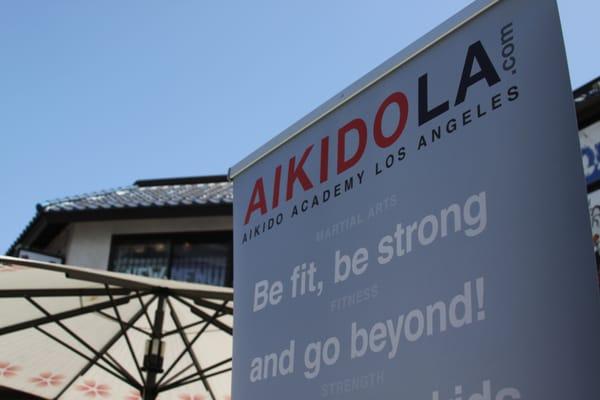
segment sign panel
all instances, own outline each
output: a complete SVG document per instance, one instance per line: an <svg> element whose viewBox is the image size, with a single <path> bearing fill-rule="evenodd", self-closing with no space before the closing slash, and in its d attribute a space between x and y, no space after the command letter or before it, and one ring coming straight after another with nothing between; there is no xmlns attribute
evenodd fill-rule
<svg viewBox="0 0 600 400"><path fill-rule="evenodd" d="M599 302L574 110L556 3L545 0L478 1L274 139L256 155L234 167L234 285L236 293L233 392L234 399L366 399L483 400L597 398L600 393Z"/></svg>
<svg viewBox="0 0 600 400"><path fill-rule="evenodd" d="M18 253L18 258L29 259L37 261L59 264L65 263L62 257L47 254L37 251L26 249L20 249Z"/></svg>
<svg viewBox="0 0 600 400"><path fill-rule="evenodd" d="M579 138L580 142L582 159L587 183L590 184L597 182L600 178L600 122L597 122L579 131Z"/></svg>

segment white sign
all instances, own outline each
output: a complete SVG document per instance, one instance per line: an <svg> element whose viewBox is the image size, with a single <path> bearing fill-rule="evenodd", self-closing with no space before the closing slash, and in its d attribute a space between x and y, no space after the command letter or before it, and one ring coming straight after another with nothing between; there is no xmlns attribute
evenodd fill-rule
<svg viewBox="0 0 600 400"><path fill-rule="evenodd" d="M234 400L279 399L385 399L436 400L595 399L600 397L600 310L585 191L572 97L556 3L550 0L478 1L299 122L230 171L235 180L234 227L234 286L236 293L233 387Z"/></svg>
<svg viewBox="0 0 600 400"><path fill-rule="evenodd" d="M47 254L31 250L25 249L20 249L18 253L18 258L28 259L36 261L47 262L49 263L62 264L64 260L60 257Z"/></svg>

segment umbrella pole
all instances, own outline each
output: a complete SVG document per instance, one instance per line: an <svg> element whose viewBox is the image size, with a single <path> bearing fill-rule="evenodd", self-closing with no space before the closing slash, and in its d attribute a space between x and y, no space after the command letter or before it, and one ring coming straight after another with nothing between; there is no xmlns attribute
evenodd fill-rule
<svg viewBox="0 0 600 400"><path fill-rule="evenodd" d="M153 369L147 369L146 378L143 394L143 400L155 400L158 394L157 375L157 371ZM165 299L164 295L158 295L158 301L154 319L153 330L153 339L160 340L162 336L164 313L164 303Z"/></svg>

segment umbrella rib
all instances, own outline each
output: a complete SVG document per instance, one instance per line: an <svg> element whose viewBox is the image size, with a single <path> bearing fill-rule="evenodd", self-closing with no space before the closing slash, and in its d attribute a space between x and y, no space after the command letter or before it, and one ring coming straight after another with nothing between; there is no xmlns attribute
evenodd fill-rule
<svg viewBox="0 0 600 400"><path fill-rule="evenodd" d="M119 322L119 320L113 316L103 311L97 311L97 313L108 319L109 319L115 322ZM131 327L131 328L143 334L150 336L150 333L138 327L134 326Z"/></svg>
<svg viewBox="0 0 600 400"><path fill-rule="evenodd" d="M48 313L43 313L47 316L19 323L6 327L0 329L0 336L22 330L35 327L41 325L52 322L60 322L60 320L78 316L99 310L112 307L110 301L101 303L67 311L51 315ZM132 296L128 296L117 299L116 302L120 305L128 303ZM26 296L26 299L31 302L33 301L30 297Z"/></svg>
<svg viewBox="0 0 600 400"><path fill-rule="evenodd" d="M231 327L220 321L215 318L211 318L211 316L194 305L183 299L178 296L173 296L175 299L189 307L190 307L191 312L202 318L206 320L210 320L211 324L231 335L234 333ZM227 301L223 302L223 307L227 306L226 305Z"/></svg>
<svg viewBox="0 0 600 400"><path fill-rule="evenodd" d="M182 329L186 330L190 328L194 327L201 324L205 322L205 321L201 319L201 320L191 323L182 327L184 328ZM178 333L178 331L177 329L173 329L173 330L165 332L162 336L165 337Z"/></svg>
<svg viewBox="0 0 600 400"><path fill-rule="evenodd" d="M147 311L147 308L145 307L143 302L139 293L139 291L136 291L136 294L141 306L144 310L144 313L147 321L149 325L151 333L154 329L154 326L149 315Z"/></svg>
<svg viewBox="0 0 600 400"><path fill-rule="evenodd" d="M180 381L176 382L167 386L166 385L164 389L161 389L165 391L174 389L174 388L194 383L202 379L203 378L197 377L193 378L195 379L190 379L185 382L179 383L177 383L182 381ZM223 370L218 371L204 376L204 379L206 379L225 373L229 372L233 369L230 367Z"/></svg>
<svg viewBox="0 0 600 400"><path fill-rule="evenodd" d="M224 307L220 305L206 300L201 299L198 299L194 300L195 305L196 304L213 310L217 310L222 309L225 314L228 314L233 315L233 308L231 307Z"/></svg>
<svg viewBox="0 0 600 400"><path fill-rule="evenodd" d="M232 371L232 367L230 367L223 370L218 371L207 375L206 374L206 378L209 378L215 376ZM189 381L188 383L190 383Z"/></svg>
<svg viewBox="0 0 600 400"><path fill-rule="evenodd" d="M92 358L61 339L40 327L36 327L35 329L46 336L52 339L66 348L88 361L92 361ZM117 375L122 372L112 364L108 364L107 363L108 367L97 363L95 364L102 369L123 381L133 386L137 386L137 382L129 380L128 376L122 375ZM107 368L110 367L111 369Z"/></svg>
<svg viewBox="0 0 600 400"><path fill-rule="evenodd" d="M101 288L67 288L65 289L10 289L0 290L0 298L12 298L29 296L27 297L71 297L92 296L105 295L105 289ZM123 288L110 288L111 292L116 295L126 295L130 294L132 290Z"/></svg>
<svg viewBox="0 0 600 400"><path fill-rule="evenodd" d="M99 352L90 345L78 335L60 321L56 321L56 324L91 352L98 358L95 360L101 359L116 370L120 370L123 374L130 377L130 379L134 379L127 372L124 367L117 362L113 360L114 364L109 360L104 358L103 356L105 352ZM26 298L27 300L42 312L47 315L50 315L48 311L32 299Z"/></svg>
<svg viewBox="0 0 600 400"><path fill-rule="evenodd" d="M159 387L162 381L166 379L168 375L187 351L183 350L162 376L158 383ZM191 345L193 345L210 324L210 320L202 321L206 323L205 324L191 341ZM211 318L212 319L216 318L220 313L220 311L216 311ZM227 301L222 304L226 305Z"/></svg>
<svg viewBox="0 0 600 400"><path fill-rule="evenodd" d="M94 363L95 362L114 345L121 336L121 331L119 331L107 342L94 359ZM138 310L127 322L125 326L125 330L128 330L132 325L136 323L138 319L142 316L144 310ZM147 308L156 298L156 296L152 296L154 297L146 304ZM81 375L85 374L90 367L91 369L91 364L85 370L81 372ZM141 388L142 385L138 383Z"/></svg>
<svg viewBox="0 0 600 400"><path fill-rule="evenodd" d="M124 335L132 358L137 369L143 385L145 385L145 379L142 372L141 368L128 335L126 330L124 328L124 323L113 297L110 293L108 293L110 301L113 305L114 312L119 321L119 324L122 335ZM142 311L146 310L146 307L141 306L140 310ZM109 291L109 286L105 283L105 288Z"/></svg>
<svg viewBox="0 0 600 400"><path fill-rule="evenodd" d="M168 385L178 377L191 368L195 366L193 365L195 364L191 363L164 382L164 386Z"/></svg>
<svg viewBox="0 0 600 400"><path fill-rule="evenodd" d="M93 359L89 361L87 365L76 374L73 380L69 386L80 376L83 376L95 363L98 367L102 367L98 362L99 358L106 362L110 365L107 360L104 359L104 354L107 354L107 352L121 336L121 332L119 331L107 342L100 351L96 353ZM143 314L143 310L138 310L134 316L127 321L126 325L125 330L129 329ZM125 370L122 371L125 374L136 384L131 386L141 391L143 386L138 382ZM156 298L156 295L146 304L147 308ZM67 389L63 389L63 390L55 399L55 400L59 398Z"/></svg>
<svg viewBox="0 0 600 400"><path fill-rule="evenodd" d="M171 377L170 381L165 383L164 391L170 390L180 386L186 385L190 383L198 381L197 374L191 374L186 377L172 383L169 383L174 380ZM220 366L232 361L232 357L215 364L203 370L202 371L202 375L206 378L210 377L216 374L210 374L206 375L205 373ZM188 369L194 364L190 364L190 366L186 367L182 372ZM223 371L218 373L228 372L227 371ZM178 376L181 372L177 374Z"/></svg>
<svg viewBox="0 0 600 400"><path fill-rule="evenodd" d="M117 365L121 367L121 372L126 373L127 376L131 378L130 379L136 382L134 377L126 371L124 367L122 367L120 363L116 360L116 358L111 355L107 350L106 353L104 355L106 358L110 360ZM106 361L103 357L102 360L103 361L107 362Z"/></svg>
<svg viewBox="0 0 600 400"><path fill-rule="evenodd" d="M167 302L171 311L171 316L175 324L179 331L180 336L185 346L185 348L193 362L197 372L197 374L201 379L203 384L213 400L216 400L214 393L208 381L204 377L201 366L191 346L191 345L182 328L182 326L178 316L170 300L167 297Z"/></svg>
<svg viewBox="0 0 600 400"><path fill-rule="evenodd" d="M92 360L91 358L55 336L52 334L39 327L34 328L41 333L65 347L75 353L89 362ZM137 382L128 380L128 378L124 376L118 375L119 370L114 371L100 364L95 364L100 368L104 370L108 373L128 384L134 387L137 387ZM75 374L72 380L71 379L55 398L56 400L69 389L72 385L80 376L80 374Z"/></svg>
<svg viewBox="0 0 600 400"><path fill-rule="evenodd" d="M177 289L171 289L171 293L175 295L187 298L193 301L205 299L211 299L223 301L233 301L233 292L219 292L203 290Z"/></svg>

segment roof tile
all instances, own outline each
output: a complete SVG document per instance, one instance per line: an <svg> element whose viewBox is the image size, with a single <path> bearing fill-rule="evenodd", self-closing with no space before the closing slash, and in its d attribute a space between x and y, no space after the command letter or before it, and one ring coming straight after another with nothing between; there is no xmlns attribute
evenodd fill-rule
<svg viewBox="0 0 600 400"><path fill-rule="evenodd" d="M202 183L175 185L167 185L144 187L139 187L134 185L115 189L52 200L41 205L42 211L46 213L77 210L79 211L118 208L159 207L165 207L188 206L196 204L201 205L222 205L231 204L233 199L232 182L218 182L216 183Z"/></svg>

